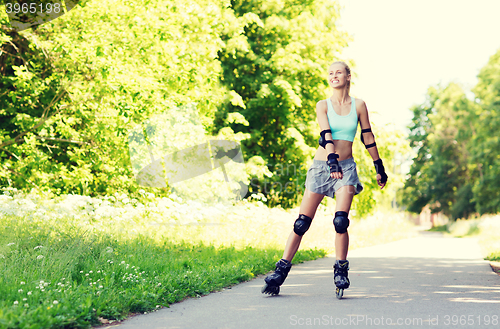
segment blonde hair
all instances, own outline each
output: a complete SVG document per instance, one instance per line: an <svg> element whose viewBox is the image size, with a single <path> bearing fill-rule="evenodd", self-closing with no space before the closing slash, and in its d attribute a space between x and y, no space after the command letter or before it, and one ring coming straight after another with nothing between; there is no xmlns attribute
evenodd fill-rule
<svg viewBox="0 0 500 329"><path fill-rule="evenodd" d="M351 75L351 71L349 67L345 62L341 61L334 61L330 66L334 65L335 64L342 64L344 67L346 71L347 75ZM350 90L350 79L347 83L347 94L349 94Z"/></svg>

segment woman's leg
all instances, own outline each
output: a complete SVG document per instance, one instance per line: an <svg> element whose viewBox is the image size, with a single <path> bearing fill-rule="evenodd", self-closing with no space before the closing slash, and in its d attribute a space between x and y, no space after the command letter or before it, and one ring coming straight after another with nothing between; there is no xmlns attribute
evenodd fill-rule
<svg viewBox="0 0 500 329"><path fill-rule="evenodd" d="M349 212L355 191L354 186L343 186L335 193L336 203L336 211L342 211ZM335 242L335 251L337 260L346 260L348 251L349 239L348 232L344 233L336 233Z"/></svg>
<svg viewBox="0 0 500 329"><path fill-rule="evenodd" d="M324 195L316 193L309 191L306 187L304 194L301 204L299 213L307 216L313 219L318 206L321 202L324 196ZM292 230L290 234L286 243L283 258L291 262L293 258L299 247L302 237L298 235Z"/></svg>

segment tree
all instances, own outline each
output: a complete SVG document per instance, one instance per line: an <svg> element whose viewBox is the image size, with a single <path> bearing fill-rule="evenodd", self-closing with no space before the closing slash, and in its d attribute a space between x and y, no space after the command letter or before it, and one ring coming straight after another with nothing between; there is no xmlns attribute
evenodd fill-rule
<svg viewBox="0 0 500 329"><path fill-rule="evenodd" d="M305 179L306 164L312 157L316 148L319 129L316 121L315 108L316 102L327 97L325 92L327 88L326 71L329 65L338 58L341 49L347 45L347 34L337 31L335 23L339 16L339 7L335 2L320 0L299 1L295 0L277 1L254 1L232 1L231 5L235 15L227 22L222 38L227 46L218 53L223 68L222 83L235 92L239 102L226 102L218 111L213 129L216 132L224 126L225 119L230 113L241 113L249 125L245 126L234 123L229 126L233 131L250 134L250 138L243 141L244 152L249 156L256 156L264 159L273 177L263 180L253 176L249 193L261 192L267 196L270 205L292 206L301 198ZM240 38L234 38L234 20L241 22L240 28L244 31Z"/></svg>
<svg viewBox="0 0 500 329"><path fill-rule="evenodd" d="M489 61L481 70L478 76L478 83L473 90L476 96L474 111L476 119L469 124L474 133L470 142L470 150L471 158L470 165L474 172L475 178L472 188L477 206L477 210L480 214L487 213L498 213L500 210L500 191L498 187L500 186L500 138L497 136L500 128L500 50L490 57Z"/></svg>
<svg viewBox="0 0 500 329"><path fill-rule="evenodd" d="M403 201L411 212L420 212L424 206L430 205L432 212L441 212L453 218L466 217L474 212L475 207L474 200L471 194L467 193L471 189L472 177L468 166L469 160L469 143L472 133L468 125L473 114L471 102L467 99L464 92L457 84L452 83L444 88L429 88L426 103L413 108L414 116L410 130L410 145L417 150L417 155L414 159L405 186Z"/></svg>
<svg viewBox="0 0 500 329"><path fill-rule="evenodd" d="M24 188L35 186L61 193L95 194L126 190L130 192L137 189L128 155L127 132L155 114L168 112L170 108L196 102L206 126L211 121L216 108L224 97L224 90L219 83L220 64L215 57L223 42L219 37L222 27L219 23L224 12L230 10L225 2L209 1L122 1L108 0L104 1L80 1L78 6L65 15L35 28L18 33L8 29L6 15L2 15L2 51L1 64L2 76L0 141L2 162L0 174L0 184Z"/></svg>
<svg viewBox="0 0 500 329"><path fill-rule="evenodd" d="M301 199L308 163L316 150L319 131L315 113L316 102L327 97L326 70L347 44L348 36L335 28L339 8L337 3L325 0L293 1L247 1L205 0L199 1L163 0L145 1L81 1L70 12L54 20L19 33L8 29L7 17L2 12L2 51L0 68L4 74L1 81L0 103L2 107L0 114L0 185L27 189L35 186L58 193L103 194L119 191L132 192L142 188L135 183L136 168L130 164L128 133L153 118L166 114L179 124L172 125L170 146L190 142L195 146L198 137L190 133L184 117L173 110L194 105L198 108L204 129L216 138L242 142L247 172L251 176L250 193L262 192L267 196L269 205L293 206ZM365 196L359 200L360 209L370 209L373 204L371 189L378 189L374 181L367 181ZM373 177L373 165L368 161L369 175ZM386 163L393 162L388 151ZM170 193L169 184L161 193Z"/></svg>

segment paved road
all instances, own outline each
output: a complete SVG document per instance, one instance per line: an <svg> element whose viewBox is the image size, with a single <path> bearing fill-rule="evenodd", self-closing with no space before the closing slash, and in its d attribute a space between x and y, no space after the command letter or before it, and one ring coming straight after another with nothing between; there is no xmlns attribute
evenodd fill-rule
<svg viewBox="0 0 500 329"><path fill-rule="evenodd" d="M346 290L342 301L336 298L333 283L333 268L334 258L329 257L293 266L279 296L272 297L259 293L263 282L263 276L221 292L211 294L198 299L190 299L150 314L138 316L108 328L126 329L131 328L275 328L315 327L372 328L500 328L500 276L492 272L487 262L481 259L480 251L476 241L472 239L443 238L440 234L426 232L415 238L372 247L355 250L349 253L351 287Z"/></svg>

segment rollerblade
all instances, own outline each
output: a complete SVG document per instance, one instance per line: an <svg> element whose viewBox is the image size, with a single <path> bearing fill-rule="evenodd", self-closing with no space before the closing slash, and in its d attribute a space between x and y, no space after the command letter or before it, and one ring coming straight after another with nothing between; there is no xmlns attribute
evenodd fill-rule
<svg viewBox="0 0 500 329"><path fill-rule="evenodd" d="M333 267L334 269L334 283L336 287L336 298L341 299L343 295L343 291L349 287L350 283L349 279L348 278L349 262L346 260L336 260L336 261Z"/></svg>
<svg viewBox="0 0 500 329"><path fill-rule="evenodd" d="M276 267L275 272L267 276L264 280L265 284L261 290L261 292L266 294L273 295L278 295L280 291L280 287L285 280L291 268L292 264L288 260L282 259L276 263Z"/></svg>

